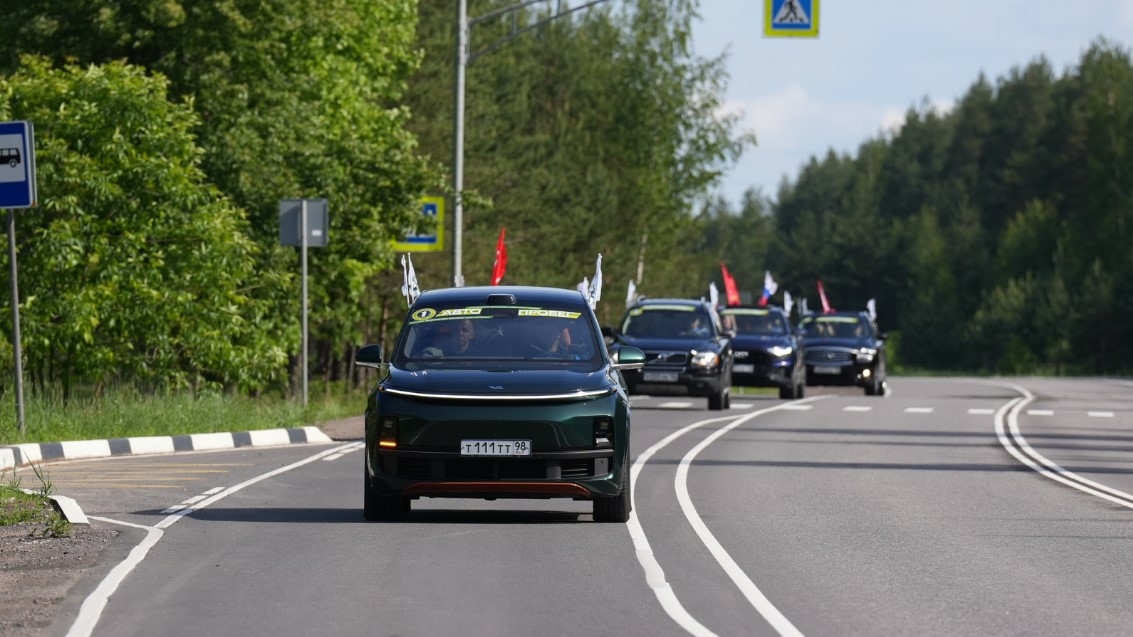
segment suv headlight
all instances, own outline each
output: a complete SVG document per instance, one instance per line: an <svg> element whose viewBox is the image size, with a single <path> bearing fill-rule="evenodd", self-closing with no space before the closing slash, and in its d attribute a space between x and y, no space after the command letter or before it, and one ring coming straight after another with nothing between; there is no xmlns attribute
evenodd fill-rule
<svg viewBox="0 0 1133 637"><path fill-rule="evenodd" d="M877 354L877 350L873 348L862 348L856 351L856 361L863 364L872 362Z"/></svg>
<svg viewBox="0 0 1133 637"><path fill-rule="evenodd" d="M788 346L774 346L767 349L767 351L773 356L776 357L785 357L789 355L793 352L793 348Z"/></svg>
<svg viewBox="0 0 1133 637"><path fill-rule="evenodd" d="M719 356L716 352L710 351L696 352L694 349L691 353L691 365L694 367L710 368L719 365Z"/></svg>

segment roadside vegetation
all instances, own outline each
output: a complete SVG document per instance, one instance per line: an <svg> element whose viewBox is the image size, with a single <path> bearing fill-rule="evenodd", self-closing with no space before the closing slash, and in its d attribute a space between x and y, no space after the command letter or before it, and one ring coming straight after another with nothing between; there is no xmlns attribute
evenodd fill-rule
<svg viewBox="0 0 1133 637"><path fill-rule="evenodd" d="M40 484L38 489L28 489L23 487L20 476L13 471L0 472L0 526L9 526L26 523L29 527L29 535L33 537L51 537L55 538L71 536L72 526L54 506L50 498L53 491L52 484L40 466L33 467Z"/></svg>
<svg viewBox="0 0 1133 637"><path fill-rule="evenodd" d="M304 408L300 401L280 396L251 397L238 394L204 393L177 391L150 393L123 386L96 396L63 399L59 390L48 396L37 395L26 398L25 411L26 434L21 437L16 424L14 395L10 392L0 398L0 446L28 442L47 442L256 430L300 427L363 414L366 393L347 389L345 383L311 383L308 406Z"/></svg>

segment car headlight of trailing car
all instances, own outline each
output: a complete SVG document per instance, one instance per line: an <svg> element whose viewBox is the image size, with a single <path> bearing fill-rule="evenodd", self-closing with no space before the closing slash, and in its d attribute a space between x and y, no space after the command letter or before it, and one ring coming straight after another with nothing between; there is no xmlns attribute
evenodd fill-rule
<svg viewBox="0 0 1133 637"><path fill-rule="evenodd" d="M856 362L866 364L873 362L877 354L877 350L873 348L863 348L856 350L855 354Z"/></svg>
<svg viewBox="0 0 1133 637"><path fill-rule="evenodd" d="M694 367L709 368L716 367L719 363L719 355L713 351L700 351L693 350L690 352L691 358L690 364Z"/></svg>
<svg viewBox="0 0 1133 637"><path fill-rule="evenodd" d="M793 348L789 346L773 346L767 349L769 354L773 356L778 358L782 358L788 356L793 353Z"/></svg>

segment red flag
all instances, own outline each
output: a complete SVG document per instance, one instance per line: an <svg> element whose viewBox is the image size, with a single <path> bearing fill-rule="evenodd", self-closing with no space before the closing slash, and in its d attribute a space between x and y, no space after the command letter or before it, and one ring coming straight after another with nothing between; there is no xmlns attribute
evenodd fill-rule
<svg viewBox="0 0 1133 637"><path fill-rule="evenodd" d="M819 279L817 282L817 286L824 314L831 313L835 312L834 308L831 307L827 299L822 282Z"/></svg>
<svg viewBox="0 0 1133 637"><path fill-rule="evenodd" d="M741 304L741 298L734 279L727 269L725 264L721 261L721 266L726 295L726 302L728 306L735 306Z"/></svg>
<svg viewBox="0 0 1133 637"><path fill-rule="evenodd" d="M491 276L491 286L499 285L505 275L507 262L507 253L505 241L506 227L502 227L499 236L496 249L496 254Z"/></svg>

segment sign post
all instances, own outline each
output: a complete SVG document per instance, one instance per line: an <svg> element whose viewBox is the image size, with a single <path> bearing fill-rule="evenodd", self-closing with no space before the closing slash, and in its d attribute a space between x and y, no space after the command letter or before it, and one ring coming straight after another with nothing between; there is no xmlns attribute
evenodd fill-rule
<svg viewBox="0 0 1133 637"><path fill-rule="evenodd" d="M33 207L37 204L33 127L28 121L0 122L0 209L7 209L7 229L9 252L11 296L13 323L13 344L18 432L22 438L26 431L24 403L22 353L20 330L17 256L15 236L15 209Z"/></svg>
<svg viewBox="0 0 1133 637"><path fill-rule="evenodd" d="M301 200L281 200L280 205L280 228L281 244L287 246L297 246L301 248L301 338L300 367L302 374L302 403L305 408L308 403L308 286L307 282L308 262L308 247L326 247L328 238L327 199L303 199Z"/></svg>

